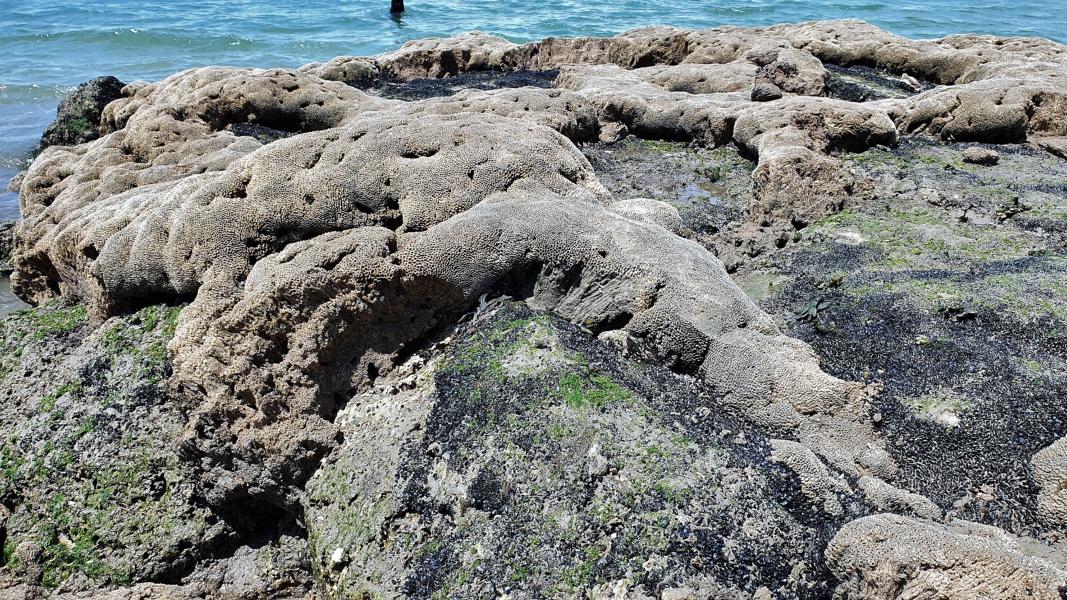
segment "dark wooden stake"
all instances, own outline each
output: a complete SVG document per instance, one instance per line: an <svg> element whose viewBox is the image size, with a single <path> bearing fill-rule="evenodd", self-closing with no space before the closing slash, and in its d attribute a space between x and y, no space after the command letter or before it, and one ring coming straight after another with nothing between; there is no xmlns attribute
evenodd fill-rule
<svg viewBox="0 0 1067 600"><path fill-rule="evenodd" d="M393 14L403 13L405 11L404 4L404 0L391 0L391 7L390 12Z"/></svg>

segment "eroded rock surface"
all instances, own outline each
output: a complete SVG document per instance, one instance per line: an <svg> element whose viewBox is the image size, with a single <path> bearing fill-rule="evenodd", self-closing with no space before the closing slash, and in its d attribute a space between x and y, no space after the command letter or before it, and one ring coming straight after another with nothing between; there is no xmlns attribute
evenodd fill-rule
<svg viewBox="0 0 1067 600"><path fill-rule="evenodd" d="M790 473L770 462L767 441L713 408L713 395L691 380L619 359L608 345L547 314L532 312L522 304L493 302L481 309L471 322L440 343L445 350L415 357L399 369L400 390L385 381L355 396L338 417L346 442L308 483L308 518L315 563L324 575L326 591L339 597L367 594L468 597L492 595L493 586L531 597L564 597L583 593L640 595L678 587L714 597L740 597L762 586L788 597L816 597L828 593L821 551L833 519L816 506L810 514ZM705 417L691 412L704 405ZM666 417L676 411L688 418Z"/></svg>
<svg viewBox="0 0 1067 600"><path fill-rule="evenodd" d="M1067 468L1067 438L1062 438L1034 455L1032 463L1036 478L1041 487L1038 502L1039 509L1049 520L1062 525L1067 522Z"/></svg>
<svg viewBox="0 0 1067 600"><path fill-rule="evenodd" d="M882 197L887 183L856 162L919 133L948 141L1031 142L1054 152L1067 130L1067 49L1048 41L967 36L912 42L853 20L770 27L691 31L655 26L608 38L551 39L520 45L480 33L417 41L377 57L344 57L294 70L208 67L126 87L99 115L100 140L44 150L21 179L22 222L15 231L13 288L30 303L75 302L88 347L104 346L133 322L141 340L159 303L183 304L167 312L167 345L153 337L155 413L126 412L129 427L180 449L166 456L176 476L166 487L186 523L210 523L145 555L125 556L128 540L107 538L106 571L80 563L46 581L31 547L12 582L81 591L132 582L177 597L221 584L245 594L385 595L615 594L814 597L883 594L883 571L962 590L981 573L950 565L976 559L994 566L987 594L1007 598L1026 587L1052 594L1063 578L1060 541L1063 464L1054 446L1034 456L1032 480L1043 486L1018 525L998 515L996 523L1043 539L973 552L971 528L869 514L883 510L938 521L946 512L940 486L920 479L882 431L878 381L830 376L810 345L788 336L729 276L765 254L800 245L817 226ZM677 205L610 170L641 144L657 144L698 176L718 183L695 191L681 178L688 201ZM880 519L929 541L904 557L868 538ZM547 325L514 306L510 318L542 325L502 328L495 298L503 294L564 320ZM959 423L959 409L948 392L922 400L936 423ZM32 506L19 496L9 506L12 531L29 541ZM852 102L840 93L843 72L884 90ZM78 528L50 514L58 549L79 547ZM932 547L945 562L935 578L915 566ZM670 447L664 460L640 458L650 437ZM649 381L694 397L669 403L659 399ZM608 357L614 351L656 375L636 376ZM596 336L597 370L573 353ZM1006 198L995 219L1002 223L1027 209ZM82 407L86 399L66 389L53 401ZM818 301L797 318L821 326ZM50 427L40 410L27 427ZM479 324L500 336L477 341ZM1048 422L1047 431L1062 437L1064 424ZM307 544L313 576L300 559Z"/></svg>
<svg viewBox="0 0 1067 600"><path fill-rule="evenodd" d="M997 529L964 521L952 521L942 524L894 515L880 514L853 521L844 527L831 542L827 550L827 560L843 583L835 592L840 597L871 599L911 597L965 598L1028 598L1058 600L1067 571L1064 555L1013 537Z"/></svg>

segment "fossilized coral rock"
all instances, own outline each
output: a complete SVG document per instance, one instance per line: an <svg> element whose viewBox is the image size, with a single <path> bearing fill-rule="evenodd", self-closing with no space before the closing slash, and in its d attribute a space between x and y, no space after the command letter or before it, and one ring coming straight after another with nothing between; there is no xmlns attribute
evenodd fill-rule
<svg viewBox="0 0 1067 600"><path fill-rule="evenodd" d="M850 22L757 29L726 28L699 32L660 27L637 30L611 39L546 40L520 46L479 33L411 43L393 53L370 58L346 57L296 70L195 69L152 84L133 84L102 112L106 136L81 146L48 149L33 163L20 186L24 218L14 249L15 291L35 304L56 297L85 301L98 319L167 299L189 300L169 348L175 368L170 383L192 418L182 437L183 456L198 469L200 492L223 515L251 499L289 509L301 503L304 483L339 442L338 410L406 360L439 327L449 326L483 297L508 293L631 347L679 374L699 378L723 397L722 402L777 439L776 457L800 477L801 488L827 515L847 514L838 496L853 493L835 474L854 476L873 504L935 517L940 509L884 482L897 471L868 415L870 388L827 375L809 346L787 337L731 280L721 260L687 235L675 210L651 200L611 197L574 144L623 132L713 146L733 143L758 159L745 226L723 233L724 259L787 243L808 225L864 198L867 186L836 155L896 142L899 128L961 139L1020 139L1034 135L1062 135L1062 47L1034 42L1001 44L973 37L916 43ZM558 69L557 89L466 90L450 97L407 102L370 96L342 82L456 75L471 70ZM821 61L876 62L950 85L912 97L859 104L826 97L828 73ZM867 588L868 558L849 553L870 522L861 520L843 531L833 552L843 578ZM913 531L939 541L947 555L968 556L971 530L927 525ZM768 105L752 102L753 86L773 84L783 96ZM1044 586L1045 563L1020 563L1020 576ZM252 126L278 132L261 140L238 134ZM876 564L915 563L886 549Z"/></svg>
<svg viewBox="0 0 1067 600"><path fill-rule="evenodd" d="M475 31L471 31L447 38L432 38L410 41L394 52L379 55L376 59L380 69L402 78L429 77L441 77L468 71L496 69L501 68L505 54L516 48L516 45L502 38Z"/></svg>
<svg viewBox="0 0 1067 600"><path fill-rule="evenodd" d="M1049 520L1067 528L1067 436L1051 444L1033 456L1031 460L1036 479L1041 488L1038 498L1038 508Z"/></svg>
<svg viewBox="0 0 1067 600"><path fill-rule="evenodd" d="M911 597L1012 599L1023 598L1059 600L1061 587L1067 579L1067 558L1062 553L1039 543L1015 537L995 528L965 521L953 521L945 524L888 514L881 514L859 519L848 524L832 540L827 550L828 563L841 582L835 597L872 599Z"/></svg>
<svg viewBox="0 0 1067 600"><path fill-rule="evenodd" d="M14 290L35 303L57 295L103 301L104 294L91 292L93 287L116 285L133 289L145 285L144 294L189 294L188 272L163 275L134 266L110 273L114 253L125 254L129 248L105 247L106 242L122 228L140 241L138 251L156 258L168 245L169 228L159 211L184 201L192 190L201 188L213 177L204 173L219 171L261 146L258 141L223 130L230 123L252 121L298 131L335 127L359 107L385 107L394 103L373 98L344 85L278 71L211 68L184 72L155 84L139 87L133 95L108 105L103 116L106 126L115 131L100 140L74 147L54 147L45 151L28 169L19 192L23 220L16 244ZM135 233L126 226L136 217L153 224ZM89 272L98 257L102 259L95 278ZM111 302L123 294L111 294Z"/></svg>
<svg viewBox="0 0 1067 600"><path fill-rule="evenodd" d="M261 472L236 476L234 487L283 495L330 445L333 397L365 384L369 372L385 370L403 346L483 294L539 273L546 286L533 299L595 329L616 322L679 371L700 373L759 421L818 449L832 463L851 472L890 474L894 468L868 428L863 389L821 374L811 350L786 338L734 288L713 257L657 227L635 229L603 207L610 199L577 149L542 123L576 140L593 139L601 121L624 124L637 135L689 138L714 146L733 140L761 159L754 176L757 203L749 209L754 236L788 239L788 232L836 210L862 190L830 155L894 141L896 129L884 110L834 100L792 96L770 105L753 104L742 90L764 80L795 94L823 94L826 72L814 56L787 44L788 34L773 30L688 31L649 27L613 39L549 40L524 47L479 34L416 42L374 59L345 58L291 72L217 68L187 71L155 84L136 85L103 112L110 135L89 145L46 152L31 168L21 187L26 218L16 251L15 288L37 302L57 294L86 300L100 317L164 297L194 298L173 348L180 387L207 397L191 446L231 429L239 447L258 448L247 464L268 464ZM436 76L480 69L555 67L574 63L559 76L564 90L501 90L409 103L374 98L331 79ZM383 340L341 326L329 314L380 325L424 314ZM226 130L240 122L301 134L266 145ZM464 265L474 268L458 280L446 270ZM598 226L616 230L615 238L593 232ZM601 268L598 251L612 256Z"/></svg>
<svg viewBox="0 0 1067 600"><path fill-rule="evenodd" d="M424 113L447 114L470 113L492 114L521 119L544 125L558 131L576 143L588 141L596 138L599 127L597 114L591 102L581 95L566 90L525 87L516 89L503 89L487 91L464 90L450 97L432 99L409 107L406 111L412 114Z"/></svg>
<svg viewBox="0 0 1067 600"><path fill-rule="evenodd" d="M816 446L845 468L891 474L893 466L883 450L871 446L864 431L861 389L821 373L809 349L785 337L731 282L720 264L708 251L657 226L640 224L612 213L592 201L527 191L495 196L421 233L394 234L385 228L352 229L297 243L255 265L234 308L202 291L186 315L189 320L175 345L177 379L205 386L209 401L200 407L197 434L188 443L217 458L247 464L234 476L212 471L213 484L225 489L229 480L243 492L276 491L306 475L301 471L330 446L334 433L329 419L344 397L367 387L379 373L389 370L408 344L433 327L445 323L483 295L498 290L530 295L529 301L598 331L618 326L680 372L699 373L757 419ZM237 444L213 449L213 445L232 436ZM242 397L253 406L238 409Z"/></svg>

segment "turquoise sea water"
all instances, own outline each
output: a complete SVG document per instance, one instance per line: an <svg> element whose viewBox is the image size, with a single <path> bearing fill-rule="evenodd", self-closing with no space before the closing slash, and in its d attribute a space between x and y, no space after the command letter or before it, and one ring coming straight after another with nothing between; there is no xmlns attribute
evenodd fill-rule
<svg viewBox="0 0 1067 600"><path fill-rule="evenodd" d="M71 86L98 75L113 74L124 81L157 79L184 68L209 64L253 66L295 66L344 54L373 54L396 47L406 40L478 29L523 42L548 36L611 35L634 27L656 23L705 28L724 24L757 25L830 18L861 18L908 37L932 37L961 32L1043 36L1067 43L1067 0L985 0L898 1L852 0L675 0L671 1L623 0L407 0L408 11L396 21L388 13L388 0L273 2L261 0L215 0L160 2L41 0L0 0L0 56L4 57L0 78L0 219L17 217L17 197L5 191L8 179L27 164L29 152L53 115L57 102Z"/></svg>

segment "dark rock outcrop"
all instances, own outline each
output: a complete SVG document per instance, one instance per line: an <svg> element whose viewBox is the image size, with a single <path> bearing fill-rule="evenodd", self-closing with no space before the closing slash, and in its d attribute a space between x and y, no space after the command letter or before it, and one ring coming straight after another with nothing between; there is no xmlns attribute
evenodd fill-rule
<svg viewBox="0 0 1067 600"><path fill-rule="evenodd" d="M122 91L126 84L112 76L103 76L80 84L59 103L56 119L45 129L36 152L39 152L50 146L70 146L85 143L96 139L102 134L101 123L101 115L105 106L109 103L123 96Z"/></svg>
<svg viewBox="0 0 1067 600"><path fill-rule="evenodd" d="M0 221L0 276L6 276L10 274L12 269L11 264L11 254L14 242L14 229L17 222L11 221Z"/></svg>

